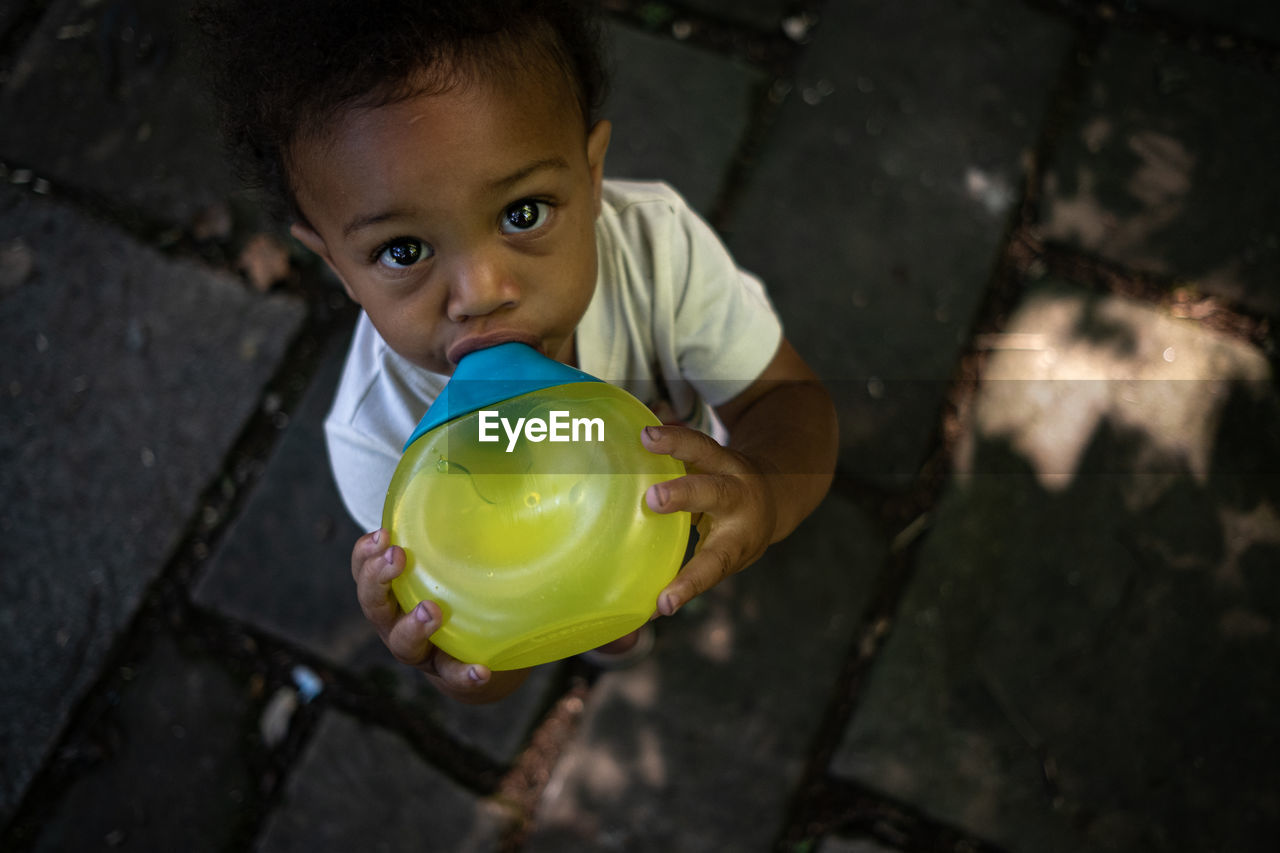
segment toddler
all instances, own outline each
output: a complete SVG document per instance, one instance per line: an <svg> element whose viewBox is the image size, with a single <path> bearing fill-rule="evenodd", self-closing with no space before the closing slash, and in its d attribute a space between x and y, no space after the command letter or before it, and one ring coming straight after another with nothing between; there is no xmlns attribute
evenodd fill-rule
<svg viewBox="0 0 1280 853"><path fill-rule="evenodd" d="M325 431L331 464L344 503L367 534L355 542L350 565L363 611L397 660L421 670L444 692L464 702L494 701L515 689L526 675L455 660L430 643L443 615L434 601L401 612L389 585L405 567L405 555L379 527L383 500L404 442L462 357L479 348L514 340L628 390L675 423L646 429L640 439L649 451L685 461L690 474L636 495L656 513L691 511L701 535L695 552L654 603L655 615L670 616L691 599L754 561L812 511L829 489L837 445L834 410L824 387L788 342L758 280L738 269L712 230L666 185L603 179L612 125L597 115L605 87L594 22L579 3L289 0L205 2L196 14L208 46L224 131L234 156L252 180L270 190L297 239L326 262L362 310Z"/></svg>

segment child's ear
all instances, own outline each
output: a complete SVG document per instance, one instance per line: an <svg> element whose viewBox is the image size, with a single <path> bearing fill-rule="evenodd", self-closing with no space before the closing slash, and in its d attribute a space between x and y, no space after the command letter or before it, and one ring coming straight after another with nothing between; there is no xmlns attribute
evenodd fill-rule
<svg viewBox="0 0 1280 853"><path fill-rule="evenodd" d="M358 304L353 292L333 263L326 244L321 236L308 224L296 220L290 227L290 234L308 249L323 259L342 284L349 297Z"/></svg>
<svg viewBox="0 0 1280 853"><path fill-rule="evenodd" d="M587 157L592 180L597 214L600 208L604 163L611 136L611 123L607 120L599 120L591 129L587 138Z"/></svg>

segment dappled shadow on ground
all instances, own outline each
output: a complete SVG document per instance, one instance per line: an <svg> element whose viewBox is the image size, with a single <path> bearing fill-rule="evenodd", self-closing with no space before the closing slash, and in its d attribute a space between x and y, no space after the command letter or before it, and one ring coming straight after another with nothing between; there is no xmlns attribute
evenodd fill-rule
<svg viewBox="0 0 1280 853"><path fill-rule="evenodd" d="M1266 363L1249 348L1131 302L1088 295L1060 284L1034 289L1010 322L1005 343L990 356L950 487L921 551L918 573L835 763L836 771L1009 849L1074 850L1260 849L1265 829L1280 818L1280 791L1270 770L1280 757L1280 741L1269 723L1280 704L1273 674L1280 650L1280 404Z"/></svg>
<svg viewBox="0 0 1280 853"><path fill-rule="evenodd" d="M871 582L884 560L884 546L853 505L833 496L790 538L769 551L760 562L694 600L673 618L660 620L656 653L634 669L606 674L591 689L580 734L559 762L546 789L527 850L602 849L764 849L783 830L785 809L829 700L830 689L851 646L856 622L866 606Z"/></svg>
<svg viewBox="0 0 1280 853"><path fill-rule="evenodd" d="M1272 314L1280 307L1280 292L1274 273L1280 254L1280 209L1273 194L1250 191L1251 175L1259 156L1280 144L1280 127L1272 117L1249 105L1257 95L1275 86L1269 76L1185 50L1180 45L1115 33L1100 47L1093 76L1080 104L1074 129L1063 141L1061 152L1046 178L1043 234L1141 271L1171 276L1211 294Z"/></svg>

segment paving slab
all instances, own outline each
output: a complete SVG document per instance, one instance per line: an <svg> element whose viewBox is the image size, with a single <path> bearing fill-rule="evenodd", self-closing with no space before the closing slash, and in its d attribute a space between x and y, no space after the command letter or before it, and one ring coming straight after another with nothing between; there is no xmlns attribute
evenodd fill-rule
<svg viewBox="0 0 1280 853"><path fill-rule="evenodd" d="M606 163L606 174L612 177L666 181L677 189L699 213L708 214L751 117L753 99L764 75L739 62L664 38L615 25L609 27L612 77L610 98L601 114L614 125Z"/></svg>
<svg viewBox="0 0 1280 853"><path fill-rule="evenodd" d="M1277 77L1142 34L1116 31L1103 42L1071 130L1064 136L1046 174L1040 229L1045 237L1139 270L1174 277L1177 282L1272 316L1280 315L1280 178L1272 169L1259 169L1280 147L1280 114L1275 110Z"/></svg>
<svg viewBox="0 0 1280 853"><path fill-rule="evenodd" d="M224 201L239 188L224 160L209 101L196 69L187 15L193 0L110 0L88 3L77 0L54 0L18 55L0 93L0 113L8 118L0 124L0 160L34 171L38 177L56 184L87 190L175 226L188 226L204 208Z"/></svg>
<svg viewBox="0 0 1280 853"><path fill-rule="evenodd" d="M832 770L1010 851L1267 850L1280 817L1280 738L1272 722L1280 709L1280 687L1273 676L1280 646L1275 620L1280 594L1280 402L1267 360L1251 347L1127 299L1091 294L1062 281L1034 288L992 350L956 471L922 546L917 572L832 765Z"/></svg>
<svg viewBox="0 0 1280 853"><path fill-rule="evenodd" d="M1193 23L1219 28L1228 34L1237 35L1280 42L1280 9L1271 0L1227 0L1223 2L1207 2L1203 0L1140 0L1139 5L1147 9L1169 13Z"/></svg>
<svg viewBox="0 0 1280 853"><path fill-rule="evenodd" d="M56 2L26 46L0 96L0 109L11 115L37 117L34 121L8 122L0 130L0 156L37 171L40 177L123 199L177 225L188 225L202 210L234 193L238 187L224 163L203 85L195 68L186 13L192 1L144 0L85 5L75 0ZM613 176L665 179L679 188L699 211L710 209L749 118L752 97L762 78L758 72L726 58L622 26L609 26L616 72L607 113L616 127L606 167Z"/></svg>
<svg viewBox="0 0 1280 853"><path fill-rule="evenodd" d="M246 797L252 796L257 783L246 759L245 733L252 730L252 708L244 687L208 657L184 655L170 636L160 633L147 657L128 666L128 679L118 693L118 701L97 724L104 731L102 760L61 791L60 800L32 844L35 851L97 850L101 849L215 851L232 849Z"/></svg>
<svg viewBox="0 0 1280 853"><path fill-rule="evenodd" d="M756 564L695 600L673 618L660 620L656 653L633 669L605 674L591 691L580 730L553 771L526 850L763 850L781 831L789 799L826 706L832 681L850 648L855 624L866 604L869 587L883 561L884 547L850 503L831 497L791 538L775 546Z"/></svg>
<svg viewBox="0 0 1280 853"><path fill-rule="evenodd" d="M437 850L464 853L495 850L508 816L493 804L464 789L424 762L405 741L391 732L364 724L339 712L326 711L316 733L286 783L281 803L268 821L255 849L264 853L324 850L354 850L391 853L407 850Z"/></svg>
<svg viewBox="0 0 1280 853"><path fill-rule="evenodd" d="M502 703L480 707L460 705L438 694L419 673L395 661L360 610L350 572L350 554L356 539L364 533L346 513L330 471L322 426L339 379L350 335L339 335L330 342L323 361L251 497L204 570L192 593L195 603L274 634L351 672L375 676L379 682L392 686L399 698L414 703L461 741L482 750L500 764L512 761L550 698L558 667L541 667L517 693Z"/></svg>
<svg viewBox="0 0 1280 853"><path fill-rule="evenodd" d="M48 200L0 186L0 392L7 398L0 416L0 626L1 816L12 808L76 700L95 676L116 634L130 622L145 588L160 572L230 446L250 414L302 317L305 309L293 299L252 294L234 280L191 263L169 260L132 243L125 235Z"/></svg>
<svg viewBox="0 0 1280 853"><path fill-rule="evenodd" d="M899 848L888 847L874 841L864 840L851 840L835 837L828 837L823 840L817 849L819 853L903 853Z"/></svg>
<svg viewBox="0 0 1280 853"><path fill-rule="evenodd" d="M777 32L781 27L781 22L788 16L790 8L796 4L783 0L688 0L683 5L707 15L755 28L767 32Z"/></svg>
<svg viewBox="0 0 1280 853"><path fill-rule="evenodd" d="M739 262L764 277L792 340L832 389L841 413L842 467L861 476L896 485L914 475L928 447L943 391L992 269L1023 182L1023 155L1035 141L1048 97L1071 39L1064 23L1016 3L982 1L930 5L862 1L828 5L799 66L791 91L725 226Z"/></svg>
<svg viewBox="0 0 1280 853"><path fill-rule="evenodd" d="M7 38L11 27L15 26L22 17L37 6L36 0L9 0L4 5L0 6L0 38ZM5 57L0 56L0 65L4 62Z"/></svg>

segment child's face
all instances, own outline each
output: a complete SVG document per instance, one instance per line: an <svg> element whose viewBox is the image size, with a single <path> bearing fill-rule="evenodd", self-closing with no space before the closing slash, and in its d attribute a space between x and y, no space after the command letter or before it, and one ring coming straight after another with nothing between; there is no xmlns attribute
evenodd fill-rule
<svg viewBox="0 0 1280 853"><path fill-rule="evenodd" d="M448 375L466 352L500 342L520 340L561 361L573 360L573 332L594 293L597 271L594 223L599 207L603 163L611 128L601 121L584 137L582 119L567 85L515 93L490 84L473 84L376 108L347 110L326 139L299 141L290 152L291 173L299 205L309 224L294 225L294 235L326 260L393 350L421 367Z"/></svg>

